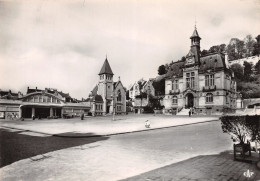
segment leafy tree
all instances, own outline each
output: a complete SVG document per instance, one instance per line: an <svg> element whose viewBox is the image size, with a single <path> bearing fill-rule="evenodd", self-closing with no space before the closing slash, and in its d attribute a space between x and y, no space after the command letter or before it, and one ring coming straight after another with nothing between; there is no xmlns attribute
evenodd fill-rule
<svg viewBox="0 0 260 181"><path fill-rule="evenodd" d="M243 68L240 64L236 63L234 64L232 64L230 68L231 68L231 69L234 73L235 79L238 80L243 80Z"/></svg>
<svg viewBox="0 0 260 181"><path fill-rule="evenodd" d="M260 141L259 121L260 117L259 115L255 115L257 116L224 116L220 117L221 122L221 126L224 133L228 133L233 141L233 142L237 142L242 145L246 143L248 141Z"/></svg>
<svg viewBox="0 0 260 181"><path fill-rule="evenodd" d="M166 74L167 70L166 72L166 68L165 65L161 65L160 67L159 65L158 71L158 75L161 75Z"/></svg>
<svg viewBox="0 0 260 181"><path fill-rule="evenodd" d="M232 38L229 43L227 47L227 52L229 59L230 60L234 60L239 59L244 57L245 51L244 45L244 41L240 40L237 38Z"/></svg>
<svg viewBox="0 0 260 181"><path fill-rule="evenodd" d="M206 55L207 53L208 55L208 51L206 50L202 50L201 53L202 56Z"/></svg>
<svg viewBox="0 0 260 181"><path fill-rule="evenodd" d="M252 71L252 64L251 64L246 61L244 63L244 77L246 80L250 80L248 79L251 77Z"/></svg>
<svg viewBox="0 0 260 181"><path fill-rule="evenodd" d="M139 92L140 94L134 97L142 99L141 100L141 105L140 105L142 108L142 102L143 98L147 97L147 93L143 91L145 90L143 88L144 86L143 81L138 81Z"/></svg>
<svg viewBox="0 0 260 181"><path fill-rule="evenodd" d="M220 44L222 45L217 45L210 47L209 51L208 52L212 53L221 52L225 51L226 45L224 44Z"/></svg>
<svg viewBox="0 0 260 181"><path fill-rule="evenodd" d="M181 61L185 61L186 59L187 58L183 56L181 59Z"/></svg>
<svg viewBox="0 0 260 181"><path fill-rule="evenodd" d="M253 48L252 54L253 56L258 55L259 57L260 53L260 45L258 43L254 43Z"/></svg>
<svg viewBox="0 0 260 181"><path fill-rule="evenodd" d="M160 95L164 95L165 93L165 79L160 79L162 80L156 81L153 82L153 86L155 90L155 95L160 96Z"/></svg>
<svg viewBox="0 0 260 181"><path fill-rule="evenodd" d="M253 51L254 47L254 45L256 42L252 37L251 35L247 35L244 40L245 46L245 56L247 57L252 56Z"/></svg>
<svg viewBox="0 0 260 181"><path fill-rule="evenodd" d="M221 125L223 132L228 134L230 135L233 142L239 142L237 143L242 144L246 143L246 137L248 133L247 130L245 123L245 121L244 117L240 116L223 116L219 119L221 119Z"/></svg>
<svg viewBox="0 0 260 181"><path fill-rule="evenodd" d="M260 60L256 63L255 67L257 74L260 74Z"/></svg>
<svg viewBox="0 0 260 181"><path fill-rule="evenodd" d="M160 104L160 98L150 95L149 96L149 107L151 107L153 109L162 109L163 106Z"/></svg>

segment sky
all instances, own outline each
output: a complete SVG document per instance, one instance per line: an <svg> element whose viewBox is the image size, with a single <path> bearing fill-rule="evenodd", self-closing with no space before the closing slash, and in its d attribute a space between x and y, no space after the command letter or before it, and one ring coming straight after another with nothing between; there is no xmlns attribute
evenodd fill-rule
<svg viewBox="0 0 260 181"><path fill-rule="evenodd" d="M248 33L255 37L260 33L260 0L221 0L217 1L205 0L130 0L26 0L13 1L5 0L0 0L0 89L26 93L27 87L40 89L49 88L54 88L70 94L74 98L87 98L90 92L99 81L98 74L105 60L106 55L114 74L114 81L118 81L118 77L127 89L132 84L142 78L146 79L155 78L158 74L158 66L178 60L189 52L190 44L190 37L194 30L195 23L201 39L201 49L208 49L212 46L224 43L228 44L231 38L243 39Z"/></svg>

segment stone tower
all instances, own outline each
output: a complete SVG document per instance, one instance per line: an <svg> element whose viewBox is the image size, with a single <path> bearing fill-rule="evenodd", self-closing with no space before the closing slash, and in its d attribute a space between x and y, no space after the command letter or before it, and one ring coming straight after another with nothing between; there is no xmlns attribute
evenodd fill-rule
<svg viewBox="0 0 260 181"><path fill-rule="evenodd" d="M112 71L108 61L106 56L106 58L102 67L98 75L99 75L98 93L98 94L102 96L103 100L103 114L109 113L110 108L111 104L112 97L111 96L113 93L113 75L114 75Z"/></svg>
<svg viewBox="0 0 260 181"><path fill-rule="evenodd" d="M196 25L193 33L191 37L190 36L191 42L191 47L190 51L195 55L195 62L199 64L200 64L200 42L201 38L200 38L198 33L197 30Z"/></svg>

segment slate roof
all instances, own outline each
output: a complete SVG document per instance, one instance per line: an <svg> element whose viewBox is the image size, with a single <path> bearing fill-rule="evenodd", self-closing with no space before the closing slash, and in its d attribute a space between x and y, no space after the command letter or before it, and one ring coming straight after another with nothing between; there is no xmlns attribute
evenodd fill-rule
<svg viewBox="0 0 260 181"><path fill-rule="evenodd" d="M69 94L70 93L64 93L61 91L60 93L58 90L58 92L62 97L67 98L71 98Z"/></svg>
<svg viewBox="0 0 260 181"><path fill-rule="evenodd" d="M91 94L92 96L97 95L98 87L98 85L96 85L91 92Z"/></svg>
<svg viewBox="0 0 260 181"><path fill-rule="evenodd" d="M177 61L179 62L174 62L170 67L169 71L167 72L166 77L173 77L171 76L182 77L183 75L183 69L182 69L184 65L185 61Z"/></svg>
<svg viewBox="0 0 260 181"><path fill-rule="evenodd" d="M12 93L11 90L7 91L4 91L0 90L0 97L4 99L18 99L18 93Z"/></svg>
<svg viewBox="0 0 260 181"><path fill-rule="evenodd" d="M107 59L108 58L106 58L104 63L101 69L99 74L97 75L106 74L114 75Z"/></svg>
<svg viewBox="0 0 260 181"><path fill-rule="evenodd" d="M199 72L204 72L208 70L216 70L223 69L227 68L225 63L225 59L224 56L218 53L213 53L215 54L209 54L200 58L200 63L201 63L199 68Z"/></svg>
<svg viewBox="0 0 260 181"><path fill-rule="evenodd" d="M195 29L191 37L189 38L191 39L195 37L199 37L200 38L196 28L195 26Z"/></svg>

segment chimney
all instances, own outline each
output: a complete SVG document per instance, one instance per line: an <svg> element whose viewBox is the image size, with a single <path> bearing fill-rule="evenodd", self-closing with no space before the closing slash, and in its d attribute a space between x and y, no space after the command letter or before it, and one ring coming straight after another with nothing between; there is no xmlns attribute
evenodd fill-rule
<svg viewBox="0 0 260 181"><path fill-rule="evenodd" d="M223 53L225 54L225 63L227 68L230 68L230 65L228 60L228 56L227 52Z"/></svg>
<svg viewBox="0 0 260 181"><path fill-rule="evenodd" d="M29 86L28 85L27 90L29 90Z"/></svg>
<svg viewBox="0 0 260 181"><path fill-rule="evenodd" d="M37 91L37 86L36 89Z"/></svg>
<svg viewBox="0 0 260 181"><path fill-rule="evenodd" d="M225 54L225 61L228 61L228 55L225 51L224 56Z"/></svg>

